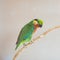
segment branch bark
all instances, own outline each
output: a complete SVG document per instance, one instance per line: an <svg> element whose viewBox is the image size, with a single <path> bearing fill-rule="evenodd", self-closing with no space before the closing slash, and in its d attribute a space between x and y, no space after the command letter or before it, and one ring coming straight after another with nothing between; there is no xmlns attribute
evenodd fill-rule
<svg viewBox="0 0 60 60"><path fill-rule="evenodd" d="M28 43L27 45L22 47L21 49L17 51L13 58L13 60L17 60L16 59L20 52L20 55L24 49L32 44L39 39L43 37L51 31L56 30L54 29L60 28L60 24L59 26L54 26L56 27L51 28L44 32L39 36L33 39L32 42Z"/></svg>

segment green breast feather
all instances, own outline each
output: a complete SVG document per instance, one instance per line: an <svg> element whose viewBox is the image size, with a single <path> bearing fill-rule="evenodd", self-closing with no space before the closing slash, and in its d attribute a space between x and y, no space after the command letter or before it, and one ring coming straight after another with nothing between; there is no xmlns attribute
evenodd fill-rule
<svg viewBox="0 0 60 60"><path fill-rule="evenodd" d="M16 48L17 50L18 46L30 41L31 40L32 34L34 30L34 26L32 20L31 22L24 26L20 32L20 33L17 40L16 44Z"/></svg>

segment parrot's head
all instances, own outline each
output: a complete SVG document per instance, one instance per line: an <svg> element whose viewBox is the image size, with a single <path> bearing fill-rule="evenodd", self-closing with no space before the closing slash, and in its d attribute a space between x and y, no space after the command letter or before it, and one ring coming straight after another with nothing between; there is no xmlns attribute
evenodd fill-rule
<svg viewBox="0 0 60 60"><path fill-rule="evenodd" d="M40 19L34 19L33 22L34 25L36 25L41 28L43 25L43 21Z"/></svg>

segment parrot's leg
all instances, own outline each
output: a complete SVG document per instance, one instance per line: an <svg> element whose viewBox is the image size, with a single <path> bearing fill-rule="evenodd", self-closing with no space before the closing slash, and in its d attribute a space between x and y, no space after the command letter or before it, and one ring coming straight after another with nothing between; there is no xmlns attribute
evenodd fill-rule
<svg viewBox="0 0 60 60"><path fill-rule="evenodd" d="M27 44L32 44L34 42L32 41L31 41Z"/></svg>
<svg viewBox="0 0 60 60"><path fill-rule="evenodd" d="M32 39L30 42L31 43L33 43Z"/></svg>
<svg viewBox="0 0 60 60"><path fill-rule="evenodd" d="M23 46L26 47L28 45L24 43Z"/></svg>

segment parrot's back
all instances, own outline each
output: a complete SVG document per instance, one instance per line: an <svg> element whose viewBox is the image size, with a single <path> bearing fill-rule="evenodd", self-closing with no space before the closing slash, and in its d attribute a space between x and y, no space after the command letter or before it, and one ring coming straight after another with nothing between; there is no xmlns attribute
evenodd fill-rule
<svg viewBox="0 0 60 60"><path fill-rule="evenodd" d="M17 40L16 45L17 45L16 48L16 50L21 43L27 41L25 40L29 41L31 39L33 31L34 31L34 26L32 21L30 22L24 26L21 30Z"/></svg>

